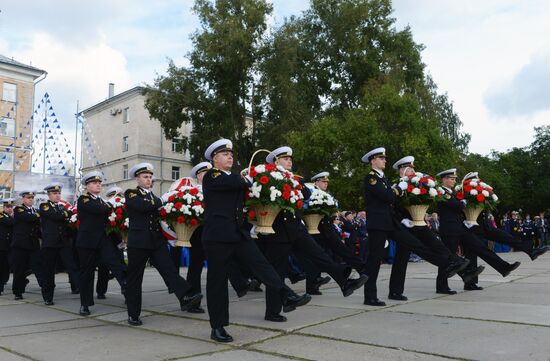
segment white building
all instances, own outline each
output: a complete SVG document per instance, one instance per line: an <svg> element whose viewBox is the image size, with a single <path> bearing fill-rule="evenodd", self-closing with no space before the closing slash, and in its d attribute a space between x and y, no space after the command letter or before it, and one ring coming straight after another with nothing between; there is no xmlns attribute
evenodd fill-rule
<svg viewBox="0 0 550 361"><path fill-rule="evenodd" d="M154 166L156 180L153 191L160 195L168 190L173 181L188 174L192 167L188 151L184 154L177 151L178 141L167 140L158 121L150 118L147 110L144 106L146 97L142 93L143 87L135 87L114 96L114 84L109 84L109 98L84 110L83 115L85 119L82 141L82 174L95 170L103 171L105 179L104 189L116 185L124 189L135 186L135 181L128 178L128 170L137 163L148 162ZM183 134L189 134L192 125L182 127Z"/></svg>

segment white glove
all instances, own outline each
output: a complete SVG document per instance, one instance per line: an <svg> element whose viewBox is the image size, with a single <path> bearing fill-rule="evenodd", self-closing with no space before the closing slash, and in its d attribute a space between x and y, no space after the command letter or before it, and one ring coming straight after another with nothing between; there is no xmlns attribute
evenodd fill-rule
<svg viewBox="0 0 550 361"><path fill-rule="evenodd" d="M402 181L398 184L398 187L403 191L407 190L408 186L408 184L406 182Z"/></svg>
<svg viewBox="0 0 550 361"><path fill-rule="evenodd" d="M176 244L177 240L168 240L168 242L172 247L176 247Z"/></svg>
<svg viewBox="0 0 550 361"><path fill-rule="evenodd" d="M413 221L409 219L405 218L400 222L406 227L409 228L413 228L414 226Z"/></svg>
<svg viewBox="0 0 550 361"><path fill-rule="evenodd" d="M245 178L249 183L251 186L254 182L253 179L250 175L246 175Z"/></svg>
<svg viewBox="0 0 550 361"><path fill-rule="evenodd" d="M166 192L163 196L162 194L161 200L162 198L163 203L167 203L168 202L168 198L172 195L177 193L177 191L168 191L170 192Z"/></svg>
<svg viewBox="0 0 550 361"><path fill-rule="evenodd" d="M467 203L467 200L464 199L460 201L463 202L463 203L466 207Z"/></svg>
<svg viewBox="0 0 550 361"><path fill-rule="evenodd" d="M469 229L473 227L475 225L466 221L463 221L463 223L465 226L465 227Z"/></svg>
<svg viewBox="0 0 550 361"><path fill-rule="evenodd" d="M115 202L116 204L115 200L115 197L113 197L109 199L108 201L114 208Z"/></svg>
<svg viewBox="0 0 550 361"><path fill-rule="evenodd" d="M256 239L258 239L258 233L256 231L257 226L255 225L253 225L250 231L251 238Z"/></svg>

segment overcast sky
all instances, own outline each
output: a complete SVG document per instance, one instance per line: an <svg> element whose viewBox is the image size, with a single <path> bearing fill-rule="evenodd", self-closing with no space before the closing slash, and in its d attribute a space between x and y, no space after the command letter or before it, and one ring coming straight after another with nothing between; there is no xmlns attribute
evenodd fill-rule
<svg viewBox="0 0 550 361"><path fill-rule="evenodd" d="M447 92L464 124L464 129L473 136L469 151L486 154L493 149L501 151L530 144L533 136L533 127L550 123L550 2L542 0L462 0L393 0L398 29L410 25L416 42L426 45L422 58L441 91ZM74 115L77 99L83 109L105 99L109 82L116 83L116 94L138 84L151 83L156 74L165 72L168 57L180 64L185 64L184 55L192 49L189 36L198 26L197 17L191 12L192 0L133 1L129 0L81 2L66 0L21 0L17 1L3 1L0 7L0 54L47 70L49 76L37 88L38 100L47 90L60 119L71 137L74 133ZM280 24L285 17L300 13L309 4L296 0L274 0L275 24Z"/></svg>

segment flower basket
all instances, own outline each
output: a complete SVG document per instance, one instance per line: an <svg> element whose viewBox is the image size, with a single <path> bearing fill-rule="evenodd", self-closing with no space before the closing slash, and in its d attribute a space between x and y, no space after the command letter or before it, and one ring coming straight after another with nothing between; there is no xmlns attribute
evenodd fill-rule
<svg viewBox="0 0 550 361"><path fill-rule="evenodd" d="M309 234L320 234L318 228L321 221L324 217L324 215L320 214L308 214L303 216L303 218L307 228Z"/></svg>
<svg viewBox="0 0 550 361"><path fill-rule="evenodd" d="M282 167L271 164L261 164L253 167L252 163L255 155L260 152L268 150L259 150L254 153L250 162L249 168L242 172L252 177L252 184L246 194L246 206L249 210L248 215L249 219L255 219L257 223L256 233L274 233L272 226L275 219L282 210L293 212L303 207L303 196L301 191L302 187L296 176Z"/></svg>
<svg viewBox="0 0 550 361"><path fill-rule="evenodd" d="M477 219L480 214L484 209L484 207L479 205L475 207L468 207L463 210L463 211L465 215L465 222L471 225L479 225L477 221Z"/></svg>
<svg viewBox="0 0 550 361"><path fill-rule="evenodd" d="M191 247L190 240L194 232L198 227L198 225L191 226L191 225L183 223L179 223L175 222L172 225L177 235L177 239L176 244L177 247Z"/></svg>
<svg viewBox="0 0 550 361"><path fill-rule="evenodd" d="M204 211L204 200L202 192L198 188L185 186L173 192L167 197L168 201L159 211L161 220L172 226L177 234L177 239L176 246L191 247L190 240L194 231L202 222Z"/></svg>
<svg viewBox="0 0 550 361"><path fill-rule="evenodd" d="M118 233L121 237L124 243L127 244L128 236L129 219L127 215L125 200L126 199L122 197L116 196L107 201L112 205L113 208L108 218L108 222L106 230L107 234L113 232Z"/></svg>
<svg viewBox="0 0 550 361"><path fill-rule="evenodd" d="M271 234L275 233L272 227L274 221L277 216L281 210L281 208L271 205L256 205L251 207L255 215L256 223L256 233L264 233Z"/></svg>
<svg viewBox="0 0 550 361"><path fill-rule="evenodd" d="M426 222L425 221L425 216L429 207L429 205L408 205L410 206L406 206L406 208L409 212L412 218L413 225L416 226L427 226Z"/></svg>

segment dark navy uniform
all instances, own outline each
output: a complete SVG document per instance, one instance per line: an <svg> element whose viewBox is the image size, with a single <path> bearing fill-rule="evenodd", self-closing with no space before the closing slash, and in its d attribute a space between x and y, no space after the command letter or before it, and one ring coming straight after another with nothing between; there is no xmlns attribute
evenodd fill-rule
<svg viewBox="0 0 550 361"><path fill-rule="evenodd" d="M41 268L39 267L40 261L40 217L38 212L34 208L21 205L14 208L14 219L13 238L11 246L11 261L13 276L12 291L16 297L20 297L25 292L26 278L26 271L31 268L40 285L42 280Z"/></svg>
<svg viewBox="0 0 550 361"><path fill-rule="evenodd" d="M239 175L212 168L206 172L203 181L203 187L205 206L202 240L208 261L207 284L207 303L211 327L215 329L220 329L229 324L229 316L228 277L230 270L230 264L233 259L240 263L248 265L252 271L262 282L280 293L279 297L285 299L287 291L284 287L283 282L252 240L250 236L249 228L245 224L245 219L243 210L245 193L250 185Z"/></svg>
<svg viewBox="0 0 550 361"><path fill-rule="evenodd" d="M182 303L186 294L190 290L190 286L178 273L170 257L166 238L162 235L159 220L159 209L162 205L162 200L149 191L139 187L126 190L125 197L129 221L128 244L128 276L127 295L128 316L133 319L138 319L141 312L142 290L143 275L147 261L150 259L161 275L169 289L173 291Z"/></svg>
<svg viewBox="0 0 550 361"><path fill-rule="evenodd" d="M0 214L0 295L4 290L4 286L9 279L10 269L8 256L12 239L13 228L14 222L13 217L8 214L2 211Z"/></svg>
<svg viewBox="0 0 550 361"><path fill-rule="evenodd" d="M525 242L529 242L532 244L534 244L536 233L536 228L534 222L530 219L526 219L521 227L522 237Z"/></svg>
<svg viewBox="0 0 550 361"><path fill-rule="evenodd" d="M373 168L367 175L364 182L367 218L367 228L369 232L369 254L367 260L367 270L369 278L365 286L365 303L370 304L381 304L378 300L376 282L380 268L380 264L384 257L384 247L386 240L394 240L403 253L412 251L425 260L446 270L450 271L454 264L448 253L438 253L437 250L430 249L408 231L395 217L393 206L401 191L397 188L393 188L383 174ZM398 268L394 269L396 263L392 268L392 273L403 275L403 270ZM394 281L394 284L404 284L403 281ZM398 262L397 267L402 266L404 262ZM396 288L393 292L398 292L401 290ZM445 278L450 274L446 273Z"/></svg>
<svg viewBox="0 0 550 361"><path fill-rule="evenodd" d="M41 251L43 270L42 294L44 301L52 301L54 293L55 283L56 260L59 256L68 274L71 281L78 289L78 270L73 257L71 240L67 232L67 223L70 216L68 212L62 205L58 205L48 201L40 205L39 209L40 213L42 241Z"/></svg>
<svg viewBox="0 0 550 361"><path fill-rule="evenodd" d="M466 229L463 223L464 218L463 211L465 207L465 203L456 198L456 194L446 187L443 187L444 193L441 200L437 205L437 211L439 215L440 223L440 233L442 240L452 253L456 253L460 243L464 247L465 253L475 254L481 258L488 264L504 276L508 275L517 265L510 264L502 259L492 251L470 230ZM436 287L438 291L445 291L449 290L448 282L443 270L441 267L438 273ZM471 267L475 266L475 262L472 262Z"/></svg>
<svg viewBox="0 0 550 361"><path fill-rule="evenodd" d="M94 277L96 267L101 262L107 265L121 286L123 293L126 285L126 266L121 261L114 245L109 240L106 233L106 227L108 220L108 216L112 209L111 205L99 197L88 193L80 196L77 203L78 215L80 224L75 245L78 251L80 266L80 297L82 306L89 306L94 305L93 295Z"/></svg>

